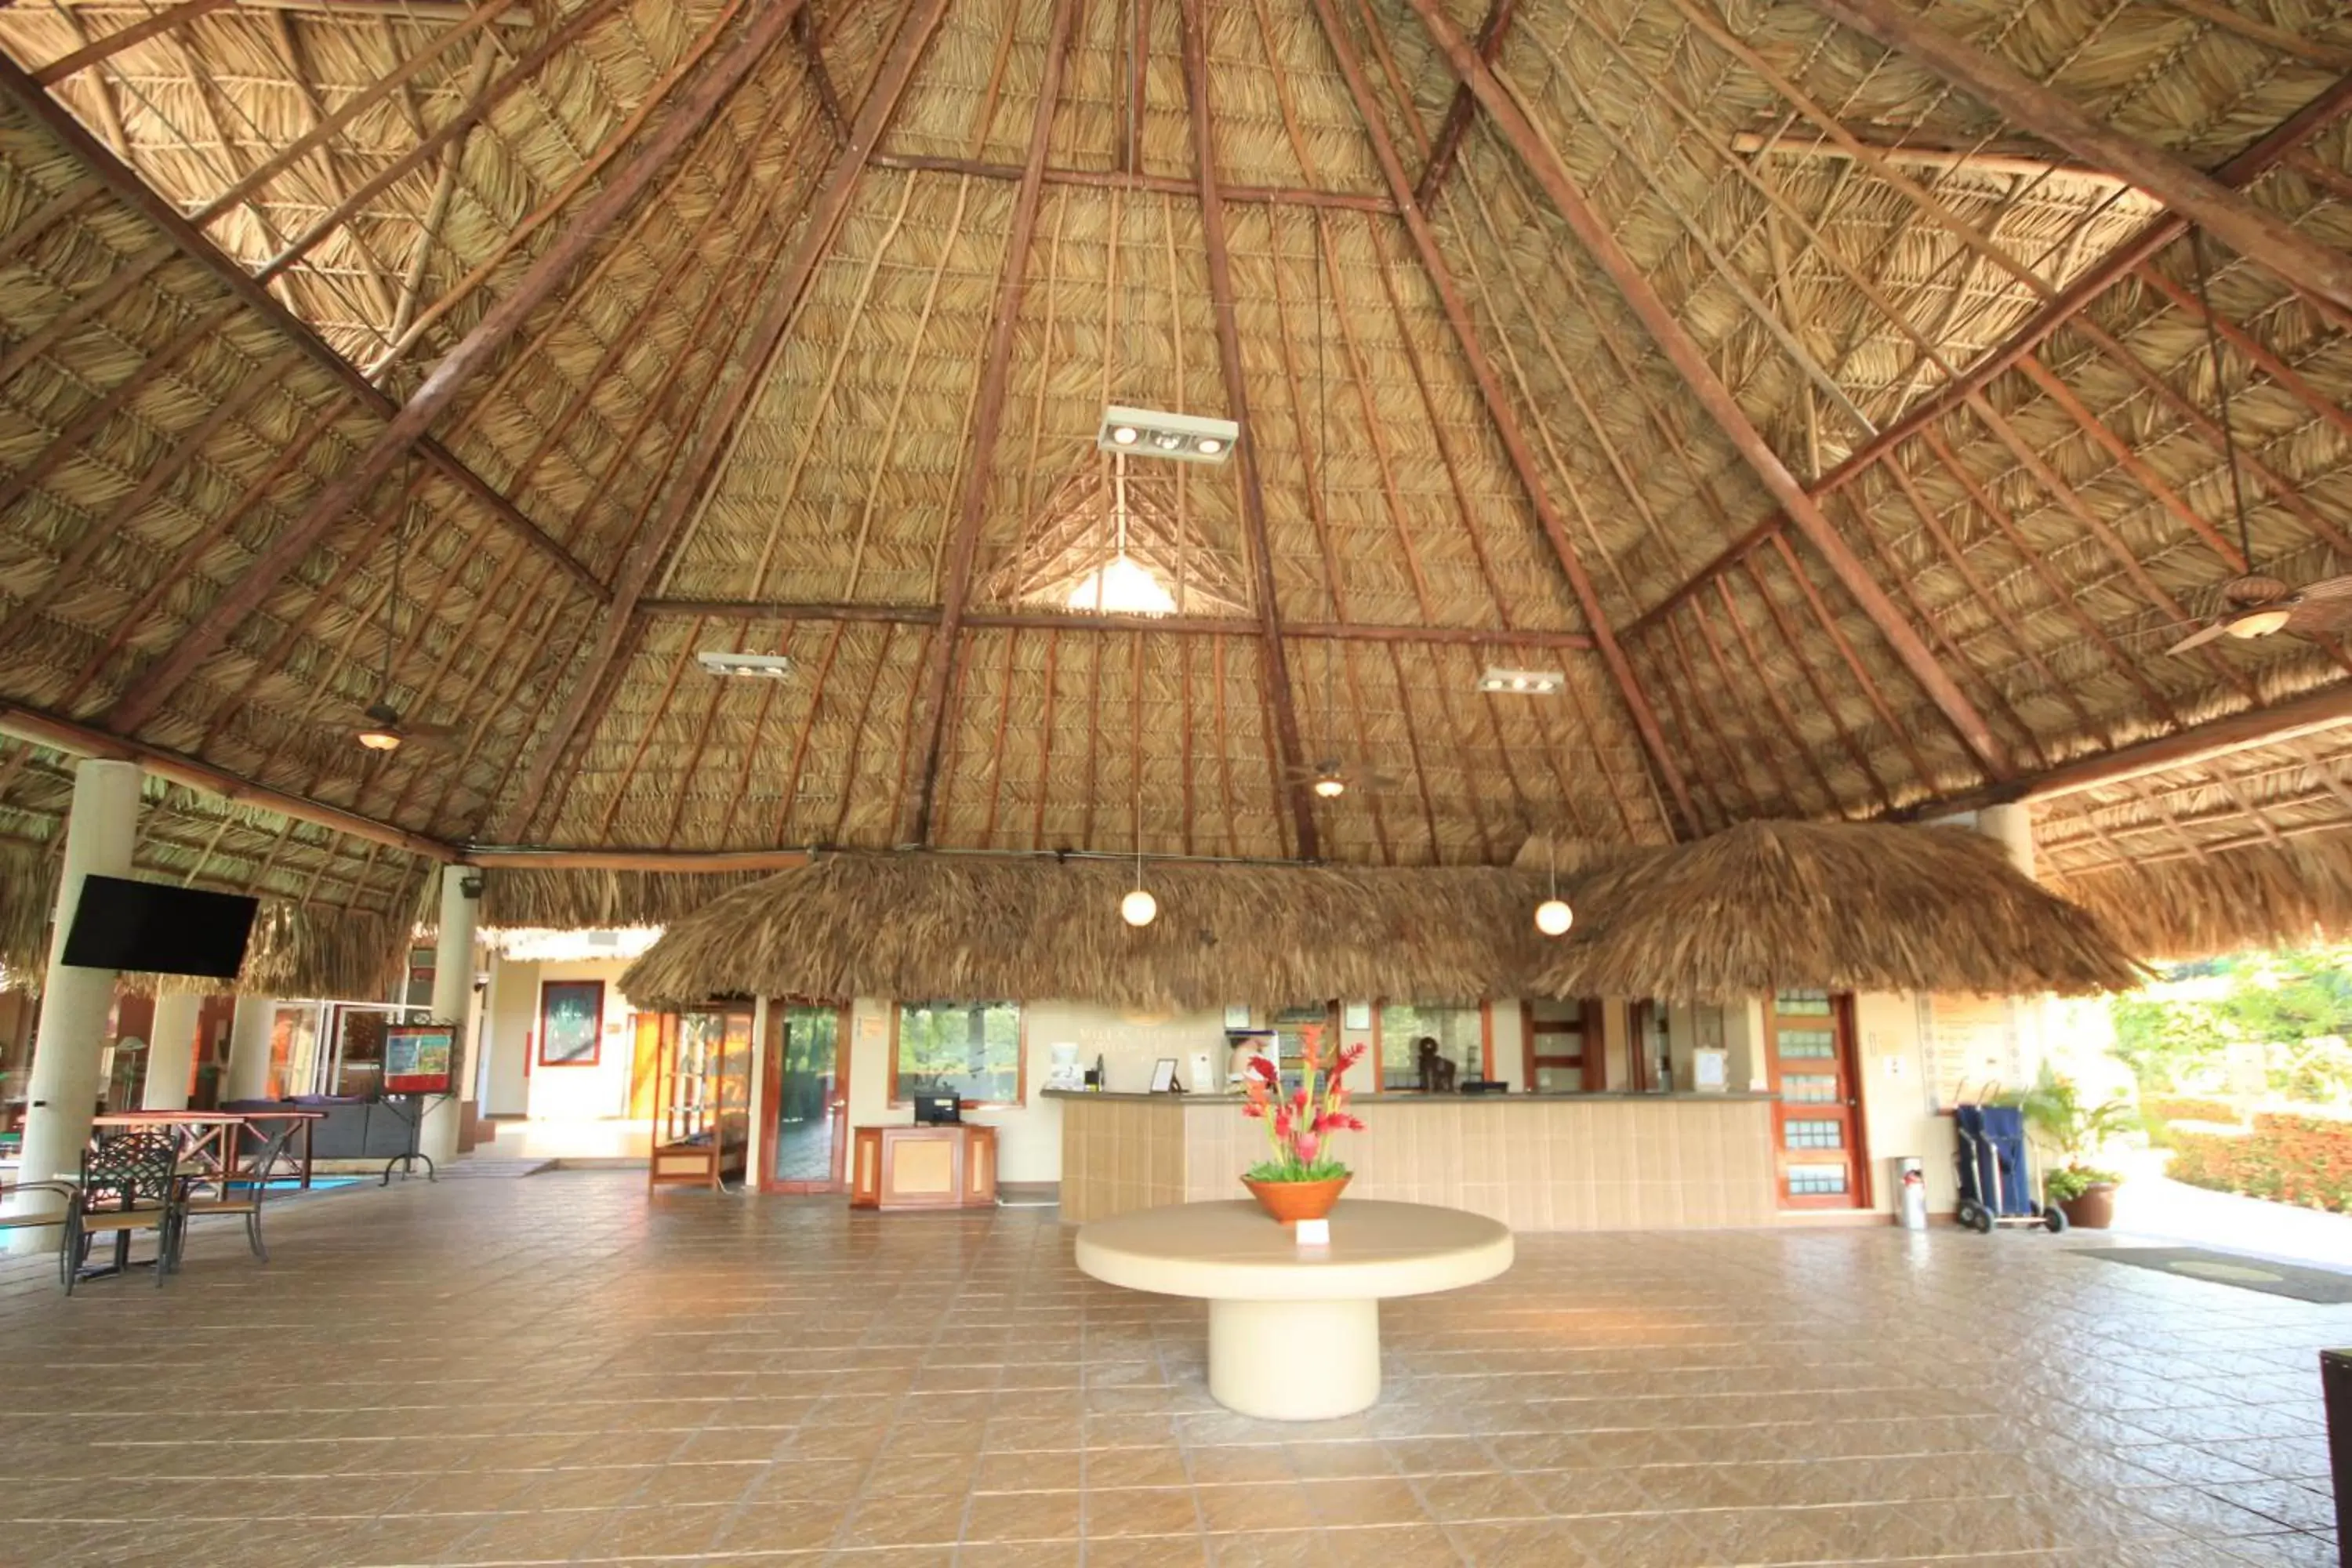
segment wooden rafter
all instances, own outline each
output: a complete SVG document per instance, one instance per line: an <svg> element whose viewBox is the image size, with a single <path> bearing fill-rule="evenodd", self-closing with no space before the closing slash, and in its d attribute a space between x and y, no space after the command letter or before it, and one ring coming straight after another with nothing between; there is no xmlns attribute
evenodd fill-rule
<svg viewBox="0 0 2352 1568"><path fill-rule="evenodd" d="M946 7L947 0L913 0L859 110L848 140L836 150L808 204L789 259L769 281L762 314L742 342L737 360L725 369L715 406L702 418L683 473L671 483L659 515L635 537L614 581L613 604L553 722L550 725L533 756L511 811L511 819L525 824L534 817L561 760L585 716L632 624L638 598L688 516L699 506L744 410L782 341L819 259L845 212L868 161Z"/></svg>
<svg viewBox="0 0 2352 1568"><path fill-rule="evenodd" d="M1300 858L1319 859L1319 844L1284 644L1262 481L1254 441L1249 437L1248 395L1235 317L1235 300L1210 111L1206 32L1202 0L1181 0L1181 55L1203 241L1228 416L1239 422L1245 433L1232 454L1257 598L1265 684L1276 743L1276 794L1288 795Z"/></svg>
<svg viewBox="0 0 2352 1568"><path fill-rule="evenodd" d="M532 312L564 282L575 267L684 148L709 124L718 109L782 33L802 0L786 0L760 16L645 142L629 163L584 206L567 228L432 371L362 453L265 547L247 571L194 623L173 647L141 672L104 718L107 729L131 733L152 718L177 688L277 587L337 522L415 447L461 389L496 357Z"/></svg>
<svg viewBox="0 0 2352 1568"><path fill-rule="evenodd" d="M104 62L128 47L181 27L236 0L181 0L180 4L171 5L90 42L32 73L33 79L45 88L60 82Z"/></svg>
<svg viewBox="0 0 2352 1568"><path fill-rule="evenodd" d="M1376 195L1307 187L1241 186L1220 186L1225 200L1257 205L1287 205L1360 211L1391 216L1396 209L1392 201ZM1045 184L1169 195L1192 195L1196 191L1195 182L1181 177L1048 166L1039 176ZM876 167L920 172L943 173L1007 182L1019 182L1024 166L965 157L894 153L877 154L873 161Z"/></svg>
<svg viewBox="0 0 2352 1568"><path fill-rule="evenodd" d="M2063 95L2001 59L1945 32L1893 0L1806 0L1816 11L1918 62L2030 132L2150 193L2176 213L2307 296L2352 316L2352 257L2315 240L2244 198L2230 186L2166 152L2093 118Z"/></svg>
<svg viewBox="0 0 2352 1568"><path fill-rule="evenodd" d="M980 531L985 516L1013 342L1028 285L1029 254L1043 195L1042 177L1076 8L1076 0L1055 0L1021 181L1015 199L989 339L974 404L971 453L964 468L942 590L943 608L923 684L926 732L908 842L929 844L950 706L949 679L961 648L961 631L968 603Z"/></svg>
<svg viewBox="0 0 2352 1568"><path fill-rule="evenodd" d="M1413 189L1413 205L1425 211L1441 191L1457 156L1462 142L1475 120L1477 98L1466 85L1458 85L1431 146L1420 177ZM1474 41L1481 59L1491 64L1496 58L1514 15L1517 0L1491 0Z"/></svg>
<svg viewBox="0 0 2352 1568"><path fill-rule="evenodd" d="M1315 0L1318 17L1387 181L1403 213L1407 231L1515 473L1579 605L1650 761L1687 820L1696 824L1688 787L1659 727L1656 715L1611 629L1597 590L1549 495L1549 488L1519 425L1516 410L1487 360L1464 296L1413 193L1392 139L1389 136L1360 56L1330 0Z"/></svg>
<svg viewBox="0 0 2352 1568"><path fill-rule="evenodd" d="M1460 80L1473 85L1496 129L1549 196L1556 209L1607 275L1689 389L1766 489L1790 515L1933 704L1941 711L1988 774L1998 779L2011 770L2006 750L1972 701L1958 687L1752 422L1700 349L1584 195L1564 164L1434 0L1409 0Z"/></svg>

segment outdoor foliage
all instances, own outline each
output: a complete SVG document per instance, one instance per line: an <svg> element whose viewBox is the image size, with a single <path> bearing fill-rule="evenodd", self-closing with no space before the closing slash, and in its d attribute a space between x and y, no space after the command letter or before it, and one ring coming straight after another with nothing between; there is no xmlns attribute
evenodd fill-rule
<svg viewBox="0 0 2352 1568"><path fill-rule="evenodd" d="M2255 1115L2250 1133L2174 1132L2176 1150L2168 1170L2171 1178L2200 1186L2340 1212L2352 1211L2352 1121L2309 1116L2266 1113Z"/></svg>
<svg viewBox="0 0 2352 1568"><path fill-rule="evenodd" d="M2167 971L2169 982L2208 981L2210 994L2194 998L2161 994L2166 986L2116 1001L2114 1007L2115 1053L2128 1064L2145 1091L2194 1095L2223 1087L2227 1080L2226 1052L2233 1043L2268 1046L2268 1092L2313 1104L2352 1101L2352 950L2342 946L2209 960Z"/></svg>
<svg viewBox="0 0 2352 1568"><path fill-rule="evenodd" d="M2150 1121L2164 1122L2185 1121L2234 1124L2241 1121L2241 1112L2227 1102L2207 1099L2170 1097L2156 1097L2142 1100L2142 1111Z"/></svg>

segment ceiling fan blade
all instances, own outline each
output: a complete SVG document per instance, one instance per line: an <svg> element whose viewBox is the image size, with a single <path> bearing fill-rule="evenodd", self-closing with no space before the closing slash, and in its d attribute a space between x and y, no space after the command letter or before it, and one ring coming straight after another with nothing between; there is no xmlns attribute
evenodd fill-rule
<svg viewBox="0 0 2352 1568"><path fill-rule="evenodd" d="M2299 591L2293 604L2286 629L2303 635L2325 634L2352 627L2352 576L2339 576L2321 580Z"/></svg>
<svg viewBox="0 0 2352 1568"><path fill-rule="evenodd" d="M2168 655L2179 655L2215 641L2226 634L2228 627L2226 621L2216 620L2202 626L2173 644L2166 650Z"/></svg>

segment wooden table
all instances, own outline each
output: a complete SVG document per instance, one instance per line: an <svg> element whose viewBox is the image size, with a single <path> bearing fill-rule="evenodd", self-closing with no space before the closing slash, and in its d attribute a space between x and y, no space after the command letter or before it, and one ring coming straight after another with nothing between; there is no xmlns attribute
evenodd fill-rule
<svg viewBox="0 0 2352 1568"><path fill-rule="evenodd" d="M1134 1212L1083 1226L1076 1239L1076 1262L1089 1276L1128 1289L1209 1300L1209 1390L1218 1402L1244 1415L1276 1420L1326 1419L1359 1412L1378 1401L1381 1386L1379 1300L1452 1289L1494 1278L1510 1268L1515 1253L1512 1233L1499 1222L1456 1209L1371 1200L1347 1200L1332 1210L1328 1246L1303 1247L1252 1201L1188 1204Z"/></svg>

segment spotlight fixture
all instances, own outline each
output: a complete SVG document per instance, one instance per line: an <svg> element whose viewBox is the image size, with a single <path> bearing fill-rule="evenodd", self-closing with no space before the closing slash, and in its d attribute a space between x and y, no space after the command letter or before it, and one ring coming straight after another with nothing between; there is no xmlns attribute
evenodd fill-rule
<svg viewBox="0 0 2352 1568"><path fill-rule="evenodd" d="M781 679L789 677L793 663L788 656L743 653L718 650L703 650L696 654L697 662L709 674L724 678Z"/></svg>
<svg viewBox="0 0 2352 1568"><path fill-rule="evenodd" d="M1233 420L1113 405L1106 407L1097 434L1097 447L1110 451L1133 450L1143 454L1187 461L1223 463L1240 435L1240 426Z"/></svg>
<svg viewBox="0 0 2352 1568"><path fill-rule="evenodd" d="M1560 690L1564 685L1564 672L1557 670L1538 670L1491 667L1479 678L1478 688L1481 692L1528 695L1551 695Z"/></svg>

